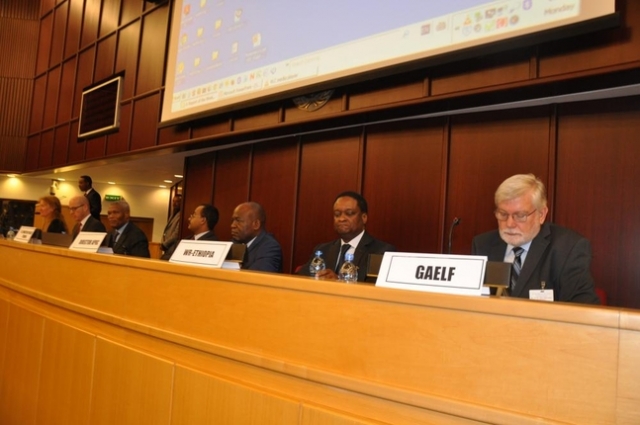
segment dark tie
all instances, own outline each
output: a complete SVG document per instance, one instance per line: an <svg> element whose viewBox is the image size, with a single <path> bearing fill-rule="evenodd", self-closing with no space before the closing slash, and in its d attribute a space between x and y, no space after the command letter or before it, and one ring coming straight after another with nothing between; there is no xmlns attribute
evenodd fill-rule
<svg viewBox="0 0 640 425"><path fill-rule="evenodd" d="M510 292L513 293L514 291L521 271L522 265L521 255L524 253L524 249L520 247L514 247L513 250L514 256L514 260L512 264L510 284Z"/></svg>
<svg viewBox="0 0 640 425"><path fill-rule="evenodd" d="M82 223L76 223L72 232L72 235L74 239L80 232L82 228Z"/></svg>
<svg viewBox="0 0 640 425"><path fill-rule="evenodd" d="M335 272L338 273L341 267L344 262L344 258L347 251L351 248L351 244L343 244L341 248L337 263L336 265Z"/></svg>

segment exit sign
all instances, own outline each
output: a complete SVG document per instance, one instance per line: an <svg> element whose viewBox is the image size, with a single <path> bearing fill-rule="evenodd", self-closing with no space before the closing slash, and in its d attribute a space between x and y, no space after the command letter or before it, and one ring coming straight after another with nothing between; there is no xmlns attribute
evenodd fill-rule
<svg viewBox="0 0 640 425"><path fill-rule="evenodd" d="M107 194L106 196L105 194L105 201L113 202L122 200L122 196L120 195L111 195Z"/></svg>

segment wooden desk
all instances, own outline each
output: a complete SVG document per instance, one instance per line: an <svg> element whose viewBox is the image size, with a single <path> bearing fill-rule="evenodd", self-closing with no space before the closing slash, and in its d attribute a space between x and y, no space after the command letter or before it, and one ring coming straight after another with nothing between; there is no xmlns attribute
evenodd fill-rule
<svg viewBox="0 0 640 425"><path fill-rule="evenodd" d="M422 293L314 280L310 278L242 271L214 270L138 258L79 253L63 249L0 241L0 387L0 422L4 424L266 424L561 424L640 424L640 313L620 309Z"/></svg>

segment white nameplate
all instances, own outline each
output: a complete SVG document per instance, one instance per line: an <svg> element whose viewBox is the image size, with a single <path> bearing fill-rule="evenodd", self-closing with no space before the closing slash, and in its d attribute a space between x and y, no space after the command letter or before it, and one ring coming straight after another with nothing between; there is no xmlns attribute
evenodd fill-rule
<svg viewBox="0 0 640 425"><path fill-rule="evenodd" d="M14 241L22 243L29 243L36 229L35 227L23 226L22 225L14 238Z"/></svg>
<svg viewBox="0 0 640 425"><path fill-rule="evenodd" d="M181 240L169 261L175 263L198 265L220 268L224 262L233 242L210 241L196 240Z"/></svg>
<svg viewBox="0 0 640 425"><path fill-rule="evenodd" d="M87 252L97 252L107 234L108 233L102 232L82 232L82 230L74 240L69 249Z"/></svg>
<svg viewBox="0 0 640 425"><path fill-rule="evenodd" d="M483 286L485 267L487 260L486 256L445 255L439 254L415 253L386 252L383 258L377 280L376 286L423 291L464 295L481 295Z"/></svg>

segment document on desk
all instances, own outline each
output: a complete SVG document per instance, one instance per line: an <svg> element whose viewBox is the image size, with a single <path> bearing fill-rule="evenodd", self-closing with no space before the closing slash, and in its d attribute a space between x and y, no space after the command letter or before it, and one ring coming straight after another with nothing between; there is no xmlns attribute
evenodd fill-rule
<svg viewBox="0 0 640 425"><path fill-rule="evenodd" d="M486 256L447 255L439 254L393 252L388 252L384 254L376 284L376 286L393 288L464 295L482 295L485 268L487 260Z"/></svg>

